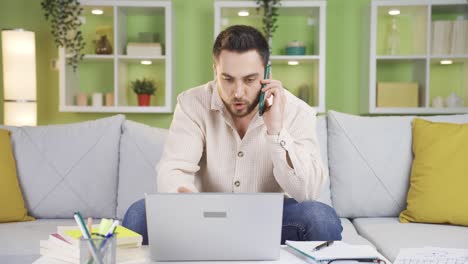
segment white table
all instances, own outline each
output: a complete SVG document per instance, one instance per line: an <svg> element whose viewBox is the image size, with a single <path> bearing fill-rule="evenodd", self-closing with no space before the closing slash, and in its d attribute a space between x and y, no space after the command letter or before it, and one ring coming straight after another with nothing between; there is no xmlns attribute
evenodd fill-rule
<svg viewBox="0 0 468 264"><path fill-rule="evenodd" d="M159 263L170 264L318 264L314 261L312 259L308 258L301 254L286 246L282 245L280 251L280 259L275 261L201 261L179 262L159 262L151 261L149 257L149 246L141 246L141 258L130 261L122 262L118 262L124 264L155 264ZM66 262L47 257L41 257L32 264L69 264ZM381 259L385 260L387 264L392 264L379 253L378 254ZM351 263L357 263L355 262L348 262ZM345 264L344 262L339 264Z"/></svg>
<svg viewBox="0 0 468 264"><path fill-rule="evenodd" d="M193 264L254 264L300 264L309 263L314 264L315 262L310 259L291 249L286 246L281 246L280 253L280 259L276 261L201 261L179 262L152 262L149 258L149 250L148 246L142 246L142 257L131 261L123 262L125 264L153 264L155 263L186 264L188 263ZM32 264L65 264L66 262L47 257L41 257Z"/></svg>

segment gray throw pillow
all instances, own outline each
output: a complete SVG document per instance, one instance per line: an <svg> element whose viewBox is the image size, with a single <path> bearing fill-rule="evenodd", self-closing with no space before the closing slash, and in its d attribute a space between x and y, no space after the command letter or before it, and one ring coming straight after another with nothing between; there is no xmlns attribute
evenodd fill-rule
<svg viewBox="0 0 468 264"><path fill-rule="evenodd" d="M328 152L333 205L339 216L351 218L360 217L397 217L406 206L406 198L409 186L410 174L412 162L412 121L415 116L397 116L365 117L329 111L328 116ZM443 116L420 117L431 121L457 123L468 123L468 115L451 115Z"/></svg>
<svg viewBox="0 0 468 264"><path fill-rule="evenodd" d="M161 157L168 130L164 129L156 128L132 121L126 120L123 125L122 136L120 146L119 180L118 187L118 195L117 218L122 219L129 206L134 202L144 197L144 193L156 193L156 170L155 168Z"/></svg>
<svg viewBox="0 0 468 264"><path fill-rule="evenodd" d="M112 117L91 121L73 124L30 127L2 127L12 131L12 142L14 155L17 163L18 176L28 210L32 216L39 218L72 218L75 211L80 211L84 217L115 217L118 164L118 155L121 126L124 119L123 114Z"/></svg>

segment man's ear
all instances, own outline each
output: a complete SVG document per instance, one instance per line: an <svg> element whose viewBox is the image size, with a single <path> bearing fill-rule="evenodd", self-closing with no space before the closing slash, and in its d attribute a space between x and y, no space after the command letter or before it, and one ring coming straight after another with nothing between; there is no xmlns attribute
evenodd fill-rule
<svg viewBox="0 0 468 264"><path fill-rule="evenodd" d="M216 64L214 62L212 66L214 75L216 76L217 74Z"/></svg>

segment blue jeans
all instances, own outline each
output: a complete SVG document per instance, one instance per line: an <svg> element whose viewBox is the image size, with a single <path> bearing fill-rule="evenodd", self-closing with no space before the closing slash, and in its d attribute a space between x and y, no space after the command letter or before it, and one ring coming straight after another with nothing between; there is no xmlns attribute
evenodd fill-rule
<svg viewBox="0 0 468 264"><path fill-rule="evenodd" d="M341 222L333 208L320 202L314 201L307 201L300 203L291 198L284 199L283 212L281 244L285 244L285 240L300 241L314 241L341 240L341 235L342 229ZM122 225L142 235L143 237L143 244L148 244L145 203L143 199L136 202L130 206L125 215L123 220Z"/></svg>

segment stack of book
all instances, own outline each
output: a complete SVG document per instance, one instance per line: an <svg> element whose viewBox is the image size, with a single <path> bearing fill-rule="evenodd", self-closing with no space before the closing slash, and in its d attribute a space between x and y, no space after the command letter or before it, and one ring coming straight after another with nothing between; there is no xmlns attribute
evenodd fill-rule
<svg viewBox="0 0 468 264"><path fill-rule="evenodd" d="M127 55L132 56L161 56L162 54L162 48L160 43L149 43L130 42L127 46Z"/></svg>
<svg viewBox="0 0 468 264"><path fill-rule="evenodd" d="M468 42L467 40L468 36L468 20L458 19L460 20L453 21L452 30L452 36L451 41L452 39L451 48L451 54L454 54L459 55L468 53L468 50L465 50L467 46L466 46Z"/></svg>
<svg viewBox="0 0 468 264"><path fill-rule="evenodd" d="M77 226L59 226L56 233L50 234L48 240L40 240L40 252L41 256L60 260L69 263L80 263L80 241L81 233ZM116 259L117 263L120 263L145 257L144 251L141 249L142 241L142 236L139 234L122 226L118 226L115 231L117 235L116 242ZM97 233L99 225L92 225L92 233Z"/></svg>
<svg viewBox="0 0 468 264"><path fill-rule="evenodd" d="M448 55L446 54L459 55L468 54L468 20L463 19L463 17L454 21L432 21L432 54L439 55Z"/></svg>
<svg viewBox="0 0 468 264"><path fill-rule="evenodd" d="M432 21L432 54L439 55L445 55L450 53L451 49L452 24L452 21Z"/></svg>

